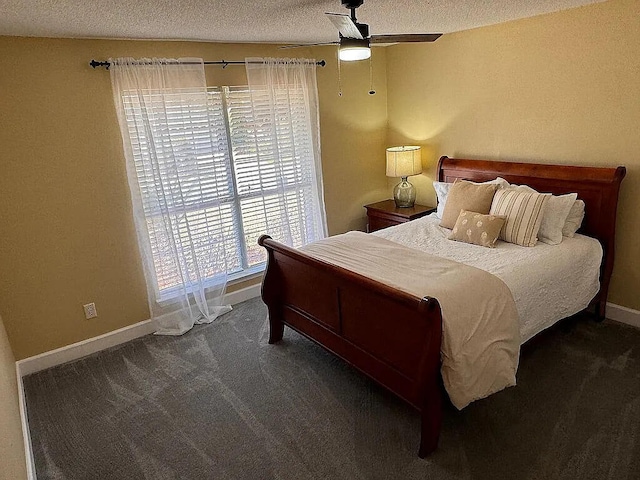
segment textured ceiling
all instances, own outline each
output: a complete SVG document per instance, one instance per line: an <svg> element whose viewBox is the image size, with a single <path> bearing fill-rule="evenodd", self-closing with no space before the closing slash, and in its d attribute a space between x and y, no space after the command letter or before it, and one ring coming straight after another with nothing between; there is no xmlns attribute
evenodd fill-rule
<svg viewBox="0 0 640 480"><path fill-rule="evenodd" d="M263 0L255 2L236 0L0 0L0 35L20 36L99 38L166 39L201 40L205 41L282 43L334 41L337 37L336 29L323 17L323 12L348 13L338 0ZM367 0L358 10L358 21L371 25L371 33L448 33L523 18L597 2L602 0Z"/></svg>

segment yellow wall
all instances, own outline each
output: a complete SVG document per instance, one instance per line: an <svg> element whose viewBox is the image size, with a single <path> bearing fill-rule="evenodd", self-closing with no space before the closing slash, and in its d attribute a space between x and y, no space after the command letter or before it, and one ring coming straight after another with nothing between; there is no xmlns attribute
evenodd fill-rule
<svg viewBox="0 0 640 480"><path fill-rule="evenodd" d="M233 45L187 42L151 42L22 38L0 37L0 226L0 309L16 358L20 359L111 331L149 318L144 281L136 243L120 135L115 114L108 71L89 68L88 60L122 56L201 57L207 60L241 60L248 56L285 56L282 50L263 45ZM364 204L382 199L388 194L383 162L386 136L386 76L384 48L374 51L374 78L378 94L370 97L367 62L342 67L344 94L339 98L334 47L288 50L285 54L327 59L328 67L318 69L323 167L328 224L331 234L365 226ZM208 66L206 71L209 85L246 85L245 68ZM81 304L95 302L100 317L85 321Z"/></svg>
<svg viewBox="0 0 640 480"><path fill-rule="evenodd" d="M616 260L609 301L634 309L640 309L640 243L637 238L640 213L640 2L636 0L611 0L606 2L566 11L444 36L432 44L397 45L387 48L389 144L416 143L425 146L427 171L413 180L418 190L418 201L434 205L435 197L431 183L439 155L475 158L601 166L626 165L628 174L622 184L618 211Z"/></svg>
<svg viewBox="0 0 640 480"><path fill-rule="evenodd" d="M339 97L334 47L288 50L285 54L326 59L330 65L318 69L325 196L330 234L365 227L363 204L390 197L390 187L398 181L385 178L384 149L387 145L413 143L424 146L426 173L416 178L420 202L434 204L430 181L439 155L587 165L627 165L628 174L622 185L618 219L618 251L609 301L640 310L640 245L632 236L638 232L640 189L640 1L614 0L586 7L445 36L432 44L400 45L374 50L374 96L369 96L369 63L342 64L343 97ZM114 110L108 73L86 65L91 58L160 56L165 57L197 56L207 59L242 59L246 56L283 56L283 51L267 45L12 38L0 36L0 273L0 312L17 359L92 337L149 318L142 270L135 239L121 141ZM245 84L243 67L206 67L209 85ZM85 321L81 304L95 301L100 317Z"/></svg>
<svg viewBox="0 0 640 480"><path fill-rule="evenodd" d="M18 480L27 478L24 447L18 400L18 388L16 378L15 360L3 325L2 318L0 318L0 480Z"/></svg>

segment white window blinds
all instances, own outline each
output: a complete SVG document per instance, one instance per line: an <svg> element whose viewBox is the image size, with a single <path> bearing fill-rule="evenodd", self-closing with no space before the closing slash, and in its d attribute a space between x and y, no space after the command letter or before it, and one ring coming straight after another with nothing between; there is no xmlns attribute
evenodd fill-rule
<svg viewBox="0 0 640 480"><path fill-rule="evenodd" d="M237 193L240 205L249 266L266 261L264 249L257 245L257 239L262 234L267 233L277 240L296 247L322 238L322 234L315 229L316 222L308 220L322 214L315 209L312 188L312 171L314 167L310 132L305 112L305 100L301 90L278 90L275 102L275 122L271 122L272 109L270 97L260 90L250 95L247 89L231 88L225 89Z"/></svg>
<svg viewBox="0 0 640 480"><path fill-rule="evenodd" d="M266 260L265 251L257 245L258 236L266 233L288 245L299 246L323 237L312 220L323 214L314 207L312 184L314 164L309 124L307 120L303 92L290 89L277 92L274 106L267 95L254 92L252 99L247 87L210 89L206 106L199 97L191 99L189 93L177 94L168 101L164 94L161 108L141 108L140 102L153 102L153 96L124 95L123 102L148 233L148 246L153 260L159 300L172 297L172 292L181 282L180 270L198 265L198 275L206 279L225 271L230 274L251 270ZM184 265L175 262L171 249L190 238L192 243ZM159 121L144 121L143 115L157 115ZM158 161L148 161L150 148Z"/></svg>

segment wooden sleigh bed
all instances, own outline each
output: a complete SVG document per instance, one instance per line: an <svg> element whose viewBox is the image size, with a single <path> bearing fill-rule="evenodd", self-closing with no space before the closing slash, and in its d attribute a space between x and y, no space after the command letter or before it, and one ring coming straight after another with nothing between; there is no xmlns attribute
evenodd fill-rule
<svg viewBox="0 0 640 480"><path fill-rule="evenodd" d="M262 297L268 308L270 329L269 344L281 341L285 324L309 338L349 363L378 383L397 395L421 412L421 438L418 455L424 457L436 449L441 425L442 388L440 378L440 354L442 330L442 317L438 299L427 296L419 298L345 269L322 261L279 243L264 235L258 241L268 251L268 263L262 286ZM609 168L583 167L443 158L438 163L438 180L449 182L459 179L483 182L500 176L511 183L528 185L539 191L556 194L575 193L585 202L585 218L579 233L593 237L600 241L604 252L600 277L600 290L592 302L596 315L604 319L608 287L613 267L616 212L620 184L625 174L625 167Z"/></svg>

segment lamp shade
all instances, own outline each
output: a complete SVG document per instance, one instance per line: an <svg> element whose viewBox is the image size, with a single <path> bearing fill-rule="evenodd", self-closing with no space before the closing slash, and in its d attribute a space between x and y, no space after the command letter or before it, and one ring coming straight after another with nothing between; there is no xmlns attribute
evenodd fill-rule
<svg viewBox="0 0 640 480"><path fill-rule="evenodd" d="M387 148L386 153L386 175L389 177L403 177L420 174L422 172L421 151L420 146L399 146Z"/></svg>
<svg viewBox="0 0 640 480"><path fill-rule="evenodd" d="M340 41L339 54L339 59L342 61L356 61L370 58L371 52L368 39L358 39L346 38L342 37Z"/></svg>
<svg viewBox="0 0 640 480"><path fill-rule="evenodd" d="M341 61L351 61L364 60L370 58L371 54L369 47L344 47L339 50L339 57Z"/></svg>

